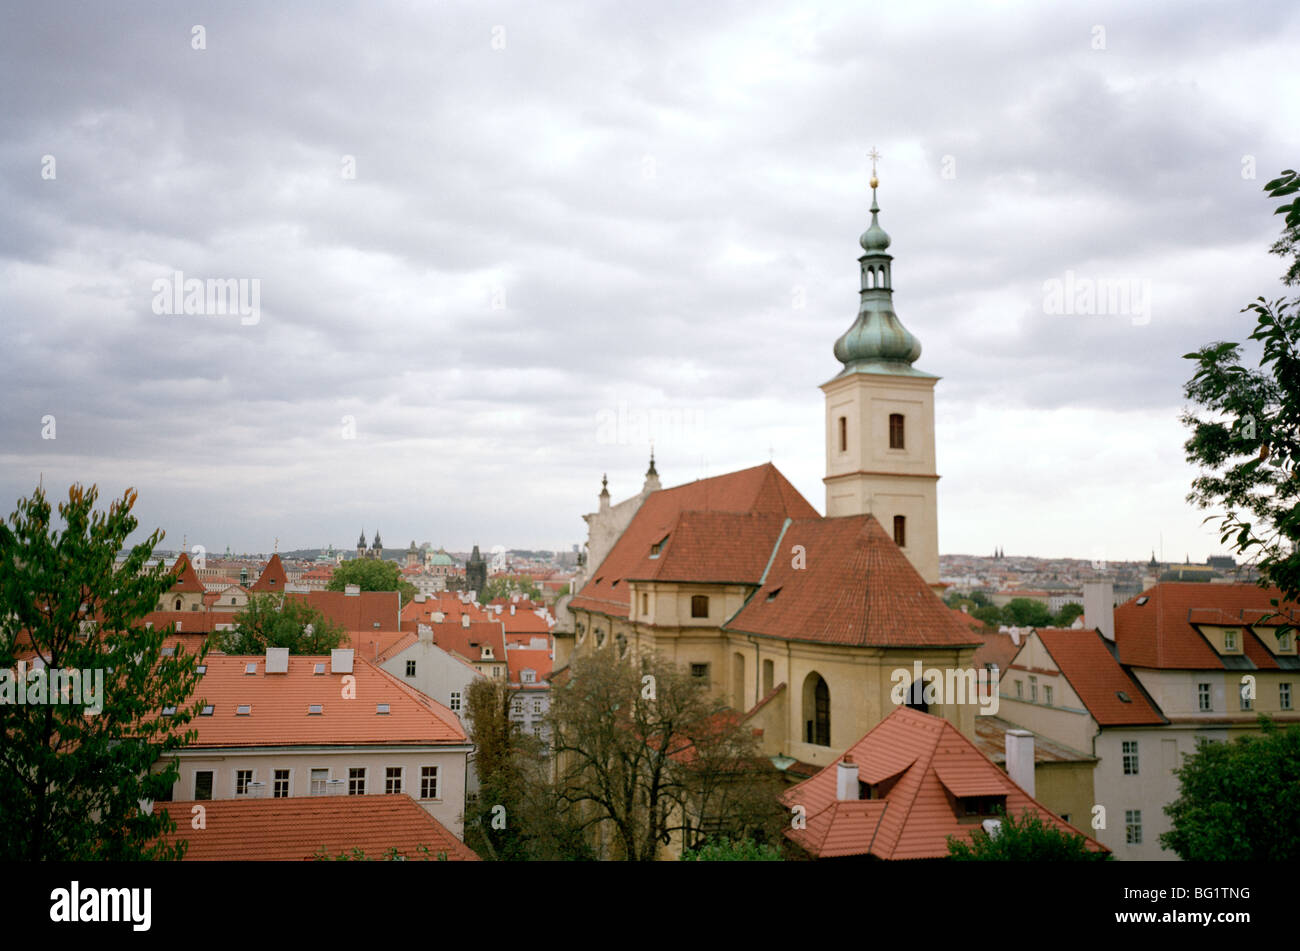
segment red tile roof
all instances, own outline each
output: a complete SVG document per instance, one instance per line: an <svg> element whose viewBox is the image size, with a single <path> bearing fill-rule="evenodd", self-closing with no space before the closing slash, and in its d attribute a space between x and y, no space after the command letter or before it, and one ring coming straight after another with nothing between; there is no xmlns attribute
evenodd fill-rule
<svg viewBox="0 0 1300 951"><path fill-rule="evenodd" d="M454 653L471 662L504 662L508 664L503 630L500 620L473 622L467 627L458 622L453 622L449 619L441 623L432 624L434 644L444 650ZM492 659L487 661L481 654L484 644L492 649Z"/></svg>
<svg viewBox="0 0 1300 951"><path fill-rule="evenodd" d="M1097 630L1041 628L1035 632L1059 669L1099 725L1104 726L1139 725L1156 725L1168 722L1153 703L1149 701L1139 685L1119 664L1109 650L1102 635ZM1120 698L1121 692L1129 698L1128 703Z"/></svg>
<svg viewBox="0 0 1300 951"><path fill-rule="evenodd" d="M986 664L993 664L1001 672L1005 672L1010 666L1014 658L1020 649L1009 633L1003 633L995 629L975 630L976 636L984 643L976 650L972 663L976 669L983 669Z"/></svg>
<svg viewBox="0 0 1300 951"><path fill-rule="evenodd" d="M361 657L354 658L351 698L345 697L343 674L333 672L330 656L290 655L287 674L266 674L265 655L235 656L209 654L208 667L195 689L195 697L214 707L213 715L195 717L189 725L199 733L191 748L305 745L391 745L395 744L460 745L467 741L455 713ZM238 715L237 708L242 704L252 705L249 715ZM323 710L318 716L308 712L311 704L320 704ZM382 714L376 710L379 703L388 703L390 712ZM246 674L246 665L256 664L254 675ZM324 663L324 674L315 674L317 663Z"/></svg>
<svg viewBox="0 0 1300 951"><path fill-rule="evenodd" d="M368 858L380 859L393 848L408 859L438 860L440 852L450 861L478 861L478 856L408 795L327 796L156 803L154 809L171 814L178 830L164 838L170 845L181 840L188 842L185 861L287 861L312 860L321 848L331 857L360 848ZM194 805L202 805L206 828L194 830L191 823Z"/></svg>
<svg viewBox="0 0 1300 951"><path fill-rule="evenodd" d="M169 590L170 593L185 592L204 593L206 590L200 581L187 555L182 551L171 571L178 578Z"/></svg>
<svg viewBox="0 0 1300 951"><path fill-rule="evenodd" d="M820 516L771 463L654 492L648 496L608 555L593 573L592 577L572 601L570 607L626 617L629 609L627 578L636 577L648 560L650 546L659 542L673 530L682 512L724 512L813 519ZM734 566L718 564L718 570L733 574ZM747 552L740 556L747 560L757 557ZM704 523L700 523L699 532L707 531Z"/></svg>
<svg viewBox="0 0 1300 951"><path fill-rule="evenodd" d="M1162 669L1226 669L1223 660L1194 625L1239 624L1245 626L1261 612L1271 612L1270 599L1281 598L1277 588L1268 589L1249 584L1219 584L1188 582L1163 582L1115 608L1114 621L1120 661L1128 666ZM1246 627L1243 638L1246 655L1260 667L1275 668L1278 664ZM1287 614L1297 616L1296 606L1290 605Z"/></svg>
<svg viewBox="0 0 1300 951"><path fill-rule="evenodd" d="M729 630L788 639L857 646L940 646L979 645L982 639L965 624L957 620L871 515L857 515L848 517L801 519L790 524L771 555L771 565L761 586L726 626ZM803 549L802 556L792 555L797 545Z"/></svg>
<svg viewBox="0 0 1300 951"><path fill-rule="evenodd" d="M521 672L526 669L532 669L536 675L536 683L532 685L522 685L526 688L534 685L539 689L544 688L551 674L553 663L553 658L549 650L536 650L517 647L507 647L508 679L511 684L522 684Z"/></svg>
<svg viewBox="0 0 1300 951"><path fill-rule="evenodd" d="M781 798L786 807L804 806L806 829L788 829L784 834L817 857L868 855L887 860L946 857L948 835L967 841L980 824L959 815L952 796L1003 794L1008 815L1018 816L1027 808L1048 824L1072 834L1083 834L1027 795L950 722L900 706L832 764L786 791ZM877 786L878 799L840 801L836 797L836 775L839 762L847 756L859 766L859 781ZM1104 845L1084 836L1090 851L1105 851Z"/></svg>
<svg viewBox="0 0 1300 951"><path fill-rule="evenodd" d="M274 553L257 580L251 587L251 592L280 592L284 591L288 582L287 575L278 553Z"/></svg>
<svg viewBox="0 0 1300 951"><path fill-rule="evenodd" d="M349 632L356 633L403 630L401 619L400 594L396 592L361 592L352 596L342 592L314 590L301 593L292 591L286 597L301 599Z"/></svg>

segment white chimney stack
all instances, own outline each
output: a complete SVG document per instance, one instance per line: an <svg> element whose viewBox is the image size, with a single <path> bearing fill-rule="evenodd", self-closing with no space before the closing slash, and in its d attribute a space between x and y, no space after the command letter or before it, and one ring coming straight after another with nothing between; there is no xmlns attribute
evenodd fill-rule
<svg viewBox="0 0 1300 951"><path fill-rule="evenodd" d="M1083 584L1084 610L1087 625L1100 631L1107 640L1115 641L1113 585L1111 581L1101 581L1097 582L1087 582Z"/></svg>
<svg viewBox="0 0 1300 951"><path fill-rule="evenodd" d="M460 617L460 627L469 627L469 614L462 614Z"/></svg>
<svg viewBox="0 0 1300 951"><path fill-rule="evenodd" d="M860 798L859 791L859 767L847 753L837 765L836 782L836 798L840 801L858 800Z"/></svg>
<svg viewBox="0 0 1300 951"><path fill-rule="evenodd" d="M335 649L331 651L331 673L352 673L353 669L354 653L352 649Z"/></svg>
<svg viewBox="0 0 1300 951"><path fill-rule="evenodd" d="M360 592L360 585L350 584L345 586L345 596L359 596Z"/></svg>
<svg viewBox="0 0 1300 951"><path fill-rule="evenodd" d="M289 647L268 647L266 651L265 671L268 675L273 673L284 674L288 672L289 660Z"/></svg>
<svg viewBox="0 0 1300 951"><path fill-rule="evenodd" d="M1007 771L1010 779L1031 797L1035 795L1034 758L1034 736L1031 732L1021 729L1010 729L1005 734L1005 751Z"/></svg>

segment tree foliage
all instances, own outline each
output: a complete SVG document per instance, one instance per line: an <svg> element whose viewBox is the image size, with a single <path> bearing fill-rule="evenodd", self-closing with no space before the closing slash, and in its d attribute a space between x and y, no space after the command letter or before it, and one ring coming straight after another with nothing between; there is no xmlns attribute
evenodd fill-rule
<svg viewBox="0 0 1300 951"><path fill-rule="evenodd" d="M1184 356L1197 366L1183 391L1194 406L1183 413L1182 421L1192 432L1184 447L1187 460L1200 469L1187 500L1201 508L1219 510L1206 521L1218 520L1222 541L1258 567L1262 583L1275 585L1283 592L1282 602L1295 602L1300 595L1300 482L1294 468L1300 449L1300 298L1267 300L1261 296L1241 310L1254 316L1256 326L1247 338L1260 344L1257 370L1242 365L1243 345L1233 342L1214 342ZM1276 209L1287 216L1285 237L1272 247L1274 254L1296 254L1300 232L1300 198ZM1263 187L1275 199L1300 192L1300 176L1289 170ZM1283 277L1286 284L1300 283L1299 257Z"/></svg>
<svg viewBox="0 0 1300 951"><path fill-rule="evenodd" d="M505 575L498 575L488 579L482 591L478 593L478 602L484 605L498 598L509 598L516 593L528 599L540 602L542 598L542 593L540 588L530 576L513 577Z"/></svg>
<svg viewBox="0 0 1300 951"><path fill-rule="evenodd" d="M346 636L346 631L303 600L276 593L262 593L250 596L247 607L235 615L236 629L220 634L220 649L227 654L263 654L268 647L288 647L290 654L324 654L340 646Z"/></svg>
<svg viewBox="0 0 1300 951"><path fill-rule="evenodd" d="M973 831L969 843L953 835L947 838L949 857L957 861L1102 861L1112 858L1109 852L1090 852L1082 835L1068 833L1046 822L1027 808L1020 816L1003 816L999 828L992 836L981 827Z"/></svg>
<svg viewBox="0 0 1300 951"><path fill-rule="evenodd" d="M761 756L751 730L697 680L659 656L620 660L612 649L577 657L570 665L568 678L554 687L550 717L558 776L556 794L559 808L578 827L591 830L601 838L601 857L650 862L676 835L684 848L693 849L720 835L751 836L774 841L785 815L776 801L781 781L769 761Z"/></svg>
<svg viewBox="0 0 1300 951"><path fill-rule="evenodd" d="M416 587L402 576L401 569L396 562L374 559L353 559L344 562L336 567L325 590L344 591L348 585L357 585L361 591L399 591L401 595L401 605L405 606L412 600L417 592Z"/></svg>
<svg viewBox="0 0 1300 951"><path fill-rule="evenodd" d="M774 846L759 843L749 838L735 840L724 838L708 842L697 849L683 850L680 861L783 861L780 849Z"/></svg>
<svg viewBox="0 0 1300 951"><path fill-rule="evenodd" d="M1179 797L1163 809L1171 820L1171 830L1160 835L1161 846L1177 853L1185 861L1300 861L1300 811L1295 802L1300 785L1300 726L1293 725L1283 731L1264 715L1259 717L1263 735L1244 735L1231 742L1206 742L1176 770L1180 785Z"/></svg>
<svg viewBox="0 0 1300 951"><path fill-rule="evenodd" d="M18 660L33 651L48 669L79 670L102 678L101 711L88 714L84 689L81 703L0 703L0 858L30 860L179 859L184 844L168 846L158 838L176 825L163 810L145 814L140 801L162 799L179 777L175 759L159 772L151 772L158 760L192 741L196 732L184 728L198 711L198 701L188 705L198 683L197 665L207 651L188 655L181 646L169 657L161 652L170 628L146 629L140 622L176 580L171 570L145 567L162 535L158 530L130 550L120 567L114 561L138 523L131 513L137 495L131 488L105 512L94 510L99 490L73 485L52 522L52 509L41 488L19 502L7 525L0 521L0 672L16 672ZM160 716L165 707L176 707L174 716Z"/></svg>

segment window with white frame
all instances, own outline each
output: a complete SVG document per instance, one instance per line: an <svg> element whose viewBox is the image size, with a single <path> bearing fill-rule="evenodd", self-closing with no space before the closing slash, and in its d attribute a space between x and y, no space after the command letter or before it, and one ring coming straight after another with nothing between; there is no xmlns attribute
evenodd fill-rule
<svg viewBox="0 0 1300 951"><path fill-rule="evenodd" d="M1030 702L1035 704L1038 700L1038 689L1037 678L1031 675L1029 678L1030 698Z"/></svg>
<svg viewBox="0 0 1300 951"><path fill-rule="evenodd" d="M277 769L274 771L273 784L273 798L285 798L289 796L290 792L290 775L291 771L288 769Z"/></svg>
<svg viewBox="0 0 1300 951"><path fill-rule="evenodd" d="M1124 775L1137 775L1139 771L1138 752L1138 741L1122 741L1122 755L1123 771Z"/></svg>
<svg viewBox="0 0 1300 951"><path fill-rule="evenodd" d="M1142 836L1141 810L1125 810L1125 826L1126 844L1142 844Z"/></svg>
<svg viewBox="0 0 1300 951"><path fill-rule="evenodd" d="M1207 712L1212 710L1212 696L1210 683L1198 683L1198 703L1200 712Z"/></svg>
<svg viewBox="0 0 1300 951"><path fill-rule="evenodd" d="M435 766L422 766L420 780L420 799L438 799L438 778L439 768Z"/></svg>
<svg viewBox="0 0 1300 951"><path fill-rule="evenodd" d="M310 774L310 793L314 796L325 795L327 791L327 787L329 776L329 772L327 768L312 768Z"/></svg>
<svg viewBox="0 0 1300 951"><path fill-rule="evenodd" d="M1237 631L1233 630L1228 630L1224 632L1224 643L1226 651L1234 651L1238 649L1237 642Z"/></svg>
<svg viewBox="0 0 1300 951"><path fill-rule="evenodd" d="M1053 705L1053 687L1049 685L1044 685L1043 691L1044 693L1044 703L1049 706Z"/></svg>
<svg viewBox="0 0 1300 951"><path fill-rule="evenodd" d="M348 790L349 795L365 795L366 791L366 769L354 767L349 769Z"/></svg>
<svg viewBox="0 0 1300 951"><path fill-rule="evenodd" d="M536 679L535 671L530 669L522 671L521 676L521 682L529 684L535 683Z"/></svg>
<svg viewBox="0 0 1300 951"><path fill-rule="evenodd" d="M459 712L461 709L461 692L457 691L450 692L449 707L453 712Z"/></svg>
<svg viewBox="0 0 1300 951"><path fill-rule="evenodd" d="M1279 684L1279 705L1281 710L1292 710L1292 687L1291 683L1287 682Z"/></svg>
<svg viewBox="0 0 1300 951"><path fill-rule="evenodd" d="M402 774L404 770L400 767L387 767L385 775L385 793L390 795L403 793L403 789Z"/></svg>
<svg viewBox="0 0 1300 951"><path fill-rule="evenodd" d="M249 791L249 786L252 782L254 773L251 769L241 769L236 771L235 796L242 796L248 795Z"/></svg>
<svg viewBox="0 0 1300 951"><path fill-rule="evenodd" d="M1023 681L1018 678L1015 682L1016 693L1017 699L1023 699Z"/></svg>

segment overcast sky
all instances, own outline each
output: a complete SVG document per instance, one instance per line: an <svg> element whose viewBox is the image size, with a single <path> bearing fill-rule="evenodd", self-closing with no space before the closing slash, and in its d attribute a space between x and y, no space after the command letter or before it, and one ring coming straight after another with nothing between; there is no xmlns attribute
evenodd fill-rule
<svg viewBox="0 0 1300 951"><path fill-rule="evenodd" d="M640 490L652 437L665 486L772 461L824 512L823 383L841 369L830 348L858 311L857 238L869 222L868 149L879 148L881 223L893 237L895 310L924 346L917 367L937 375L940 551L1137 558L1203 559L1221 546L1185 499L1191 478L1178 417L1192 348L1249 333L1245 302L1282 294L1283 261L1266 253L1280 229L1261 184L1300 161L1300 9L1293 3L785 4L780 3L48 3L0 13L0 515L38 483L60 496L72 481L97 482L106 498L135 485L142 529L165 528L165 545L257 551L354 543L379 528L387 545L566 547L581 541L605 471L616 501ZM258 308L247 315L159 315L156 288L174 276L257 281ZM1067 278L1131 285L1129 313L1054 314L1046 283Z"/></svg>

